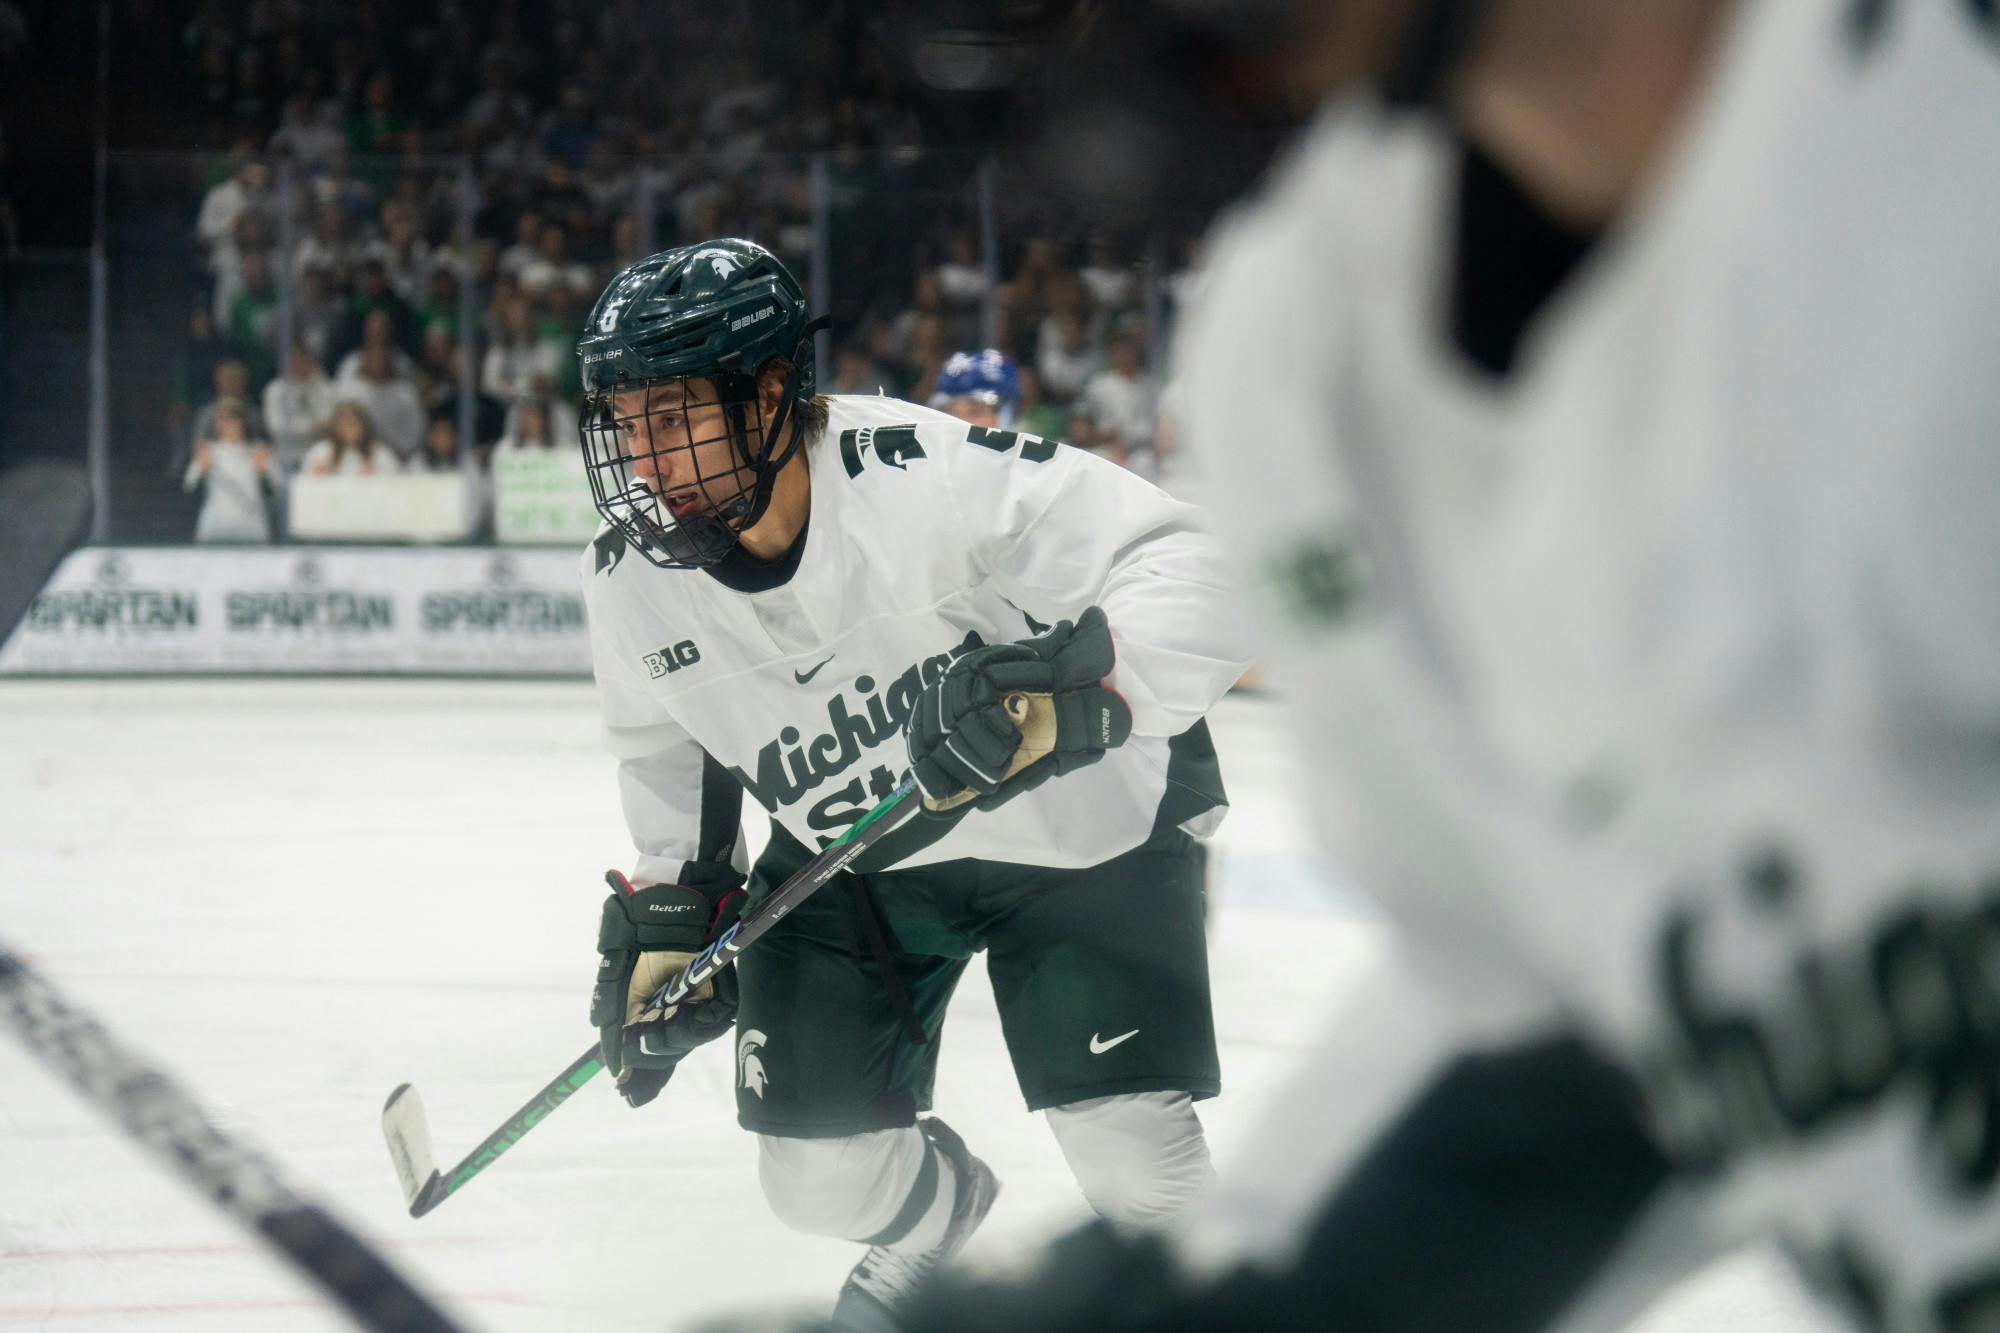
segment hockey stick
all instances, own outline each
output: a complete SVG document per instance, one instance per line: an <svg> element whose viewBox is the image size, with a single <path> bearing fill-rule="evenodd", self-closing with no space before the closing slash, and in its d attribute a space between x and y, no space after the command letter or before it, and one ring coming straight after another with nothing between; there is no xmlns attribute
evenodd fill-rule
<svg viewBox="0 0 2000 1333"><path fill-rule="evenodd" d="M406 1082L391 1092L382 1112L383 1131L411 1216L421 1218L487 1168L603 1068L598 1047L593 1044L446 1174L436 1168L426 1114L414 1086ZM748 946L875 843L925 807L944 812L979 795L970 789L938 802L923 797L912 774L876 805L708 946L648 1000L647 1009L672 1005L727 966ZM1049 753L1056 725L1051 695L1018 693L1007 696L1004 706L1024 735L1042 737L1045 743L1032 745L1024 739L1005 776L1009 777Z"/></svg>
<svg viewBox="0 0 2000 1333"><path fill-rule="evenodd" d="M457 1327L372 1248L321 1207L298 1195L260 1153L221 1132L182 1087L144 1063L16 956L0 944L0 1022L14 1029L33 1054L212 1203L276 1249L362 1327L382 1333L454 1333Z"/></svg>
<svg viewBox="0 0 2000 1333"><path fill-rule="evenodd" d="M489 1166L603 1068L598 1047L593 1044L446 1174L436 1170L425 1113L414 1086L405 1082L391 1093L382 1113L383 1132L412 1217L422 1217ZM647 1002L650 1009L674 1003L733 962L738 954L887 833L903 824L922 807L914 777L910 776L829 846L821 851L700 953Z"/></svg>

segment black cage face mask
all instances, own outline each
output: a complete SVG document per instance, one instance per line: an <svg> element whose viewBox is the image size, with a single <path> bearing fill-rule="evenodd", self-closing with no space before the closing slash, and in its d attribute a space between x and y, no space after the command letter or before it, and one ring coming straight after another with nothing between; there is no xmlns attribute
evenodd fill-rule
<svg viewBox="0 0 2000 1333"><path fill-rule="evenodd" d="M664 568L697 568L717 564L733 550L739 535L762 515L776 469L766 467L769 437L753 379L731 375L719 387L706 380L680 376L586 397L580 419L581 442L596 508L611 527L652 564Z"/></svg>

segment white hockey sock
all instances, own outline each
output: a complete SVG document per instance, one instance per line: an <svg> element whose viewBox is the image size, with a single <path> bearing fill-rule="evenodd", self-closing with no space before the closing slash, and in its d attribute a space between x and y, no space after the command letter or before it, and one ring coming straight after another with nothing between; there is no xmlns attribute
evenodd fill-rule
<svg viewBox="0 0 2000 1333"><path fill-rule="evenodd" d="M956 1198L958 1184L955 1171L937 1148L927 1143L928 1160L920 1172L898 1217L870 1242L901 1253L917 1254L936 1247L944 1240ZM897 1230L906 1225L908 1229L898 1236Z"/></svg>
<svg viewBox="0 0 2000 1333"><path fill-rule="evenodd" d="M1044 1114L1089 1204L1101 1216L1121 1228L1173 1228L1184 1224L1215 1177L1207 1145L1189 1093L1148 1092L1113 1095L1050 1108Z"/></svg>

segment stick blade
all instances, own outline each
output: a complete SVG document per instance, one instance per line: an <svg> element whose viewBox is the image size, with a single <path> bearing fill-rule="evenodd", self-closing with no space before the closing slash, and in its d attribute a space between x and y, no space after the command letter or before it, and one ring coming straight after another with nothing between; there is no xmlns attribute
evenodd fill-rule
<svg viewBox="0 0 2000 1333"><path fill-rule="evenodd" d="M393 1165L412 1217L419 1217L430 1211L443 1196L430 1138L427 1119L421 1100L413 1085L406 1083L397 1087L388 1097L382 1113L382 1127Z"/></svg>

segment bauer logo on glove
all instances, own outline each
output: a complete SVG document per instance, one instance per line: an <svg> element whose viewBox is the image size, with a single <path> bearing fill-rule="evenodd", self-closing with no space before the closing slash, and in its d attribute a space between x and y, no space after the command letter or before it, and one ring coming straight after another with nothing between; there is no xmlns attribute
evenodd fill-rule
<svg viewBox="0 0 2000 1333"><path fill-rule="evenodd" d="M732 868L690 862L682 871L687 883L656 885L637 890L617 871L606 874L613 891L604 904L598 943L600 959L591 1005L591 1023L599 1028L601 1057L627 1101L635 1107L651 1101L665 1085L679 1061L692 1049L727 1032L736 1017L738 990L733 968L700 985L680 1004L652 1009L649 1001L699 954L705 945L736 922L744 898L740 876Z"/></svg>
<svg viewBox="0 0 2000 1333"><path fill-rule="evenodd" d="M1102 609L1090 607L1074 622L1062 621L1037 638L977 649L958 658L915 701L904 731L913 771L930 811L945 811L969 803L986 810L1061 774L1095 761L1130 737L1132 713L1122 697L1103 683L1116 661L1112 640Z"/></svg>

